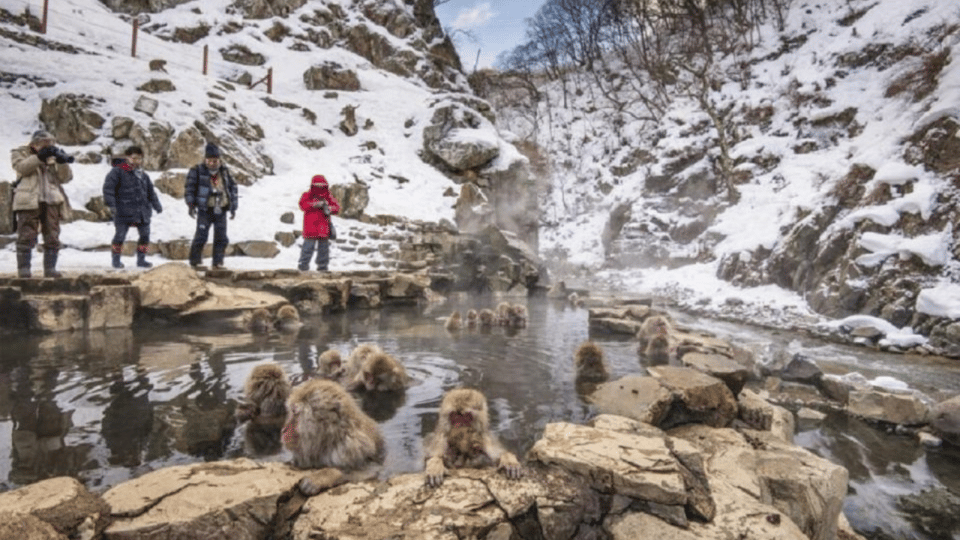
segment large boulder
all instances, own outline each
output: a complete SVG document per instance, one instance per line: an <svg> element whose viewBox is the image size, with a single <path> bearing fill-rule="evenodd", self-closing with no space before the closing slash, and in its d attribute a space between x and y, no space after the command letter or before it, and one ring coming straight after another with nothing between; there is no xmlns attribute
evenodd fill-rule
<svg viewBox="0 0 960 540"><path fill-rule="evenodd" d="M99 129L104 125L105 119L94 109L97 99L87 96L71 94L63 94L50 99L43 99L41 106L40 119L42 123L61 145L85 145L97 138Z"/></svg>
<svg viewBox="0 0 960 540"><path fill-rule="evenodd" d="M0 528L0 538L9 539L19 538L25 540L52 538L76 538L84 531L84 538L92 538L106 527L110 510L101 498L91 493L76 479L65 477L57 477L32 484L15 490L0 494L0 507L6 515L1 521L5 528ZM19 530L25 533L30 533L23 536L14 536L6 534ZM51 530L58 534L52 536Z"/></svg>
<svg viewBox="0 0 960 540"><path fill-rule="evenodd" d="M326 90L349 91L359 91L361 88L359 80L355 72L345 68L339 64L332 62L325 62L319 65L312 66L305 71L303 75L304 84L308 90Z"/></svg>
<svg viewBox="0 0 960 540"><path fill-rule="evenodd" d="M742 433L729 429L715 429L707 426L691 424L668 431L669 436L686 440L698 448L706 458L706 468L712 490L718 498L718 520L728 520L732 514L721 499L732 500L721 495L726 483L742 501L753 499L764 505L772 506L800 528L810 540L832 540L836 537L838 520L847 491L848 473L846 469L803 449L787 443L770 433L746 430ZM775 535L759 537L781 537Z"/></svg>
<svg viewBox="0 0 960 540"><path fill-rule="evenodd" d="M438 108L434 113L428 126L423 129L423 144L427 155L438 160L454 171L464 171L485 165L500 154L500 140L494 127L488 120L475 111L455 102Z"/></svg>
<svg viewBox="0 0 960 540"><path fill-rule="evenodd" d="M258 463L244 458L235 460L169 467L152 472L109 489L103 496L114 519L103 535L106 540L120 540L146 538L177 538L185 540L254 540L266 537L281 495L293 488L305 473L280 463ZM342 482L342 475L333 468L312 472L310 476L324 488Z"/></svg>
<svg viewBox="0 0 960 540"><path fill-rule="evenodd" d="M866 389L857 389L850 392L848 407L848 412L868 420L907 425L918 425L926 423L929 410L923 400L913 393L888 391L872 388Z"/></svg>
<svg viewBox="0 0 960 540"><path fill-rule="evenodd" d="M305 4L307 0L236 0L233 4L231 10L240 10L245 19L266 19L272 17L285 17Z"/></svg>
<svg viewBox="0 0 960 540"><path fill-rule="evenodd" d="M930 410L930 424L942 438L955 445L960 446L960 396L956 396L952 398L937 404Z"/></svg>

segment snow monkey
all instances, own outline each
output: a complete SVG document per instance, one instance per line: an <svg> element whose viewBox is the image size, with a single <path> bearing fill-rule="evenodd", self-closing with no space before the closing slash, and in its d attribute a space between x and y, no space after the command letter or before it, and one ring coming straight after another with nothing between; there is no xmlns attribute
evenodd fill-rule
<svg viewBox="0 0 960 540"><path fill-rule="evenodd" d="M493 462L489 455L485 452L483 434L469 427L463 426L457 426L452 428L447 438L448 440L447 449L443 456L443 464L448 469L471 468L484 468L494 466Z"/></svg>
<svg viewBox="0 0 960 540"><path fill-rule="evenodd" d="M463 325L461 315L459 311L453 311L446 320L444 327L449 331L454 331L462 329Z"/></svg>
<svg viewBox="0 0 960 540"><path fill-rule="evenodd" d="M652 363L659 364L669 363L671 357L676 351L676 340L673 335L674 329L668 318L662 315L651 315L644 320L638 333L638 352Z"/></svg>
<svg viewBox="0 0 960 540"><path fill-rule="evenodd" d="M277 312L275 325L278 330L285 332L296 332L302 325L299 314L296 308L290 304L282 305Z"/></svg>
<svg viewBox="0 0 960 540"><path fill-rule="evenodd" d="M383 352L381 348L374 344L366 343L358 346L351 352L343 369L342 377L344 381L352 381L360 371L367 358L377 353Z"/></svg>
<svg viewBox="0 0 960 540"><path fill-rule="evenodd" d="M245 382L245 389L246 403L238 407L236 415L240 422L261 416L270 417L281 417L286 415L285 403L291 392L291 386L282 368L277 363L268 363L255 366Z"/></svg>
<svg viewBox="0 0 960 540"><path fill-rule="evenodd" d="M478 324L478 312L474 309L469 309L466 315L466 328L476 328Z"/></svg>
<svg viewBox="0 0 960 540"><path fill-rule="evenodd" d="M378 425L362 411L352 396L336 382L320 379L313 379L295 387L288 401L288 416L282 431L283 444L293 455L293 466L300 468L315 468L334 467L345 471L355 471L376 463L382 463L385 456L385 444Z"/></svg>
<svg viewBox="0 0 960 540"><path fill-rule="evenodd" d="M507 325L516 328L527 327L528 315L527 309L524 305L514 304L507 309L507 319L508 317Z"/></svg>
<svg viewBox="0 0 960 540"><path fill-rule="evenodd" d="M338 350L330 349L321 353L318 359L318 374L325 379L333 380L337 380L343 375L345 367Z"/></svg>
<svg viewBox="0 0 960 540"><path fill-rule="evenodd" d="M500 302L497 306L496 311L498 325L505 326L509 324L510 318L511 305L507 302Z"/></svg>
<svg viewBox="0 0 960 540"><path fill-rule="evenodd" d="M257 308L250 313L250 317L247 326L251 333L258 334L265 334L270 331L272 324L272 317L269 311L263 308Z"/></svg>
<svg viewBox="0 0 960 540"><path fill-rule="evenodd" d="M489 420L487 400L481 392L474 389L460 388L449 391L444 395L440 407L438 424L434 432L426 441L426 483L431 486L438 486L442 484L447 467L444 462L444 457L450 449L451 440L459 445L473 437L466 434L454 434L453 429L458 428L471 430L481 439L480 450L471 450L473 458L481 451L506 474L508 478L519 478L521 474L521 465L514 454L504 449L489 429ZM459 451L455 445L454 451Z"/></svg>
<svg viewBox="0 0 960 540"><path fill-rule="evenodd" d="M490 328L495 325L496 321L496 316L494 312L489 309L481 309L478 314L479 324L480 328Z"/></svg>
<svg viewBox="0 0 960 540"><path fill-rule="evenodd" d="M608 375L608 371L605 363L603 350L594 342L588 340L584 342L579 346L574 355L574 360L577 372L577 379L598 381L607 379Z"/></svg>
<svg viewBox="0 0 960 540"><path fill-rule="evenodd" d="M346 384L346 388L351 391L361 389L368 391L397 391L405 389L408 382L408 378L405 368L396 358L382 351L377 351L367 356L353 379Z"/></svg>

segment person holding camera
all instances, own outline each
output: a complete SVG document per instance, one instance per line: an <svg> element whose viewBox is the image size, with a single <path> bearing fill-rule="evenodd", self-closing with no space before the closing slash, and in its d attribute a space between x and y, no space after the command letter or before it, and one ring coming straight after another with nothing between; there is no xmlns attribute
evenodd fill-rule
<svg viewBox="0 0 960 540"><path fill-rule="evenodd" d="M138 146L129 146L125 152L125 158L115 165L105 177L103 188L103 201L109 208L114 220L115 232L112 242L112 266L118 269L125 268L121 261L122 246L131 225L136 226L139 234L137 249L137 267L149 268L153 265L145 259L149 244L152 210L162 214L162 208L153 184L148 175L142 170L143 150Z"/></svg>
<svg viewBox="0 0 960 540"><path fill-rule="evenodd" d="M61 218L66 208L67 199L61 185L70 181L73 176L70 164L75 160L55 145L55 138L44 129L34 132L28 145L11 150L12 166L16 173L12 205L16 220L18 235L16 245L18 277L31 278L31 254L37 243L38 235L42 233L44 250L43 265L44 277L62 277L56 269L58 253L61 248L59 238Z"/></svg>
<svg viewBox="0 0 960 540"><path fill-rule="evenodd" d="M205 146L205 161L189 170L185 184L185 199L190 217L197 219L196 231L192 242L189 257L189 264L196 269L201 269L202 254L203 248L209 236L209 230L212 224L214 232L212 265L214 269L223 269L225 251L228 244L226 216L228 212L232 221L235 217L238 206L238 192L236 183L222 162L219 148L211 142Z"/></svg>
<svg viewBox="0 0 960 540"><path fill-rule="evenodd" d="M312 178L310 190L302 194L299 203L300 210L304 211L303 234L303 240L298 267L300 271L308 271L310 260L316 248L316 263L318 271L327 271L329 262L329 240L335 238L331 215L339 213L340 205L330 192L327 181L323 175L317 175Z"/></svg>

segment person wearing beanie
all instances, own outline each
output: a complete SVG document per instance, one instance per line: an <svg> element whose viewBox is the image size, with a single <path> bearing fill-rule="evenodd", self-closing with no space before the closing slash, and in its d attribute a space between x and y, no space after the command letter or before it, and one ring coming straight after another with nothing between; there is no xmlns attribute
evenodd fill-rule
<svg viewBox="0 0 960 540"><path fill-rule="evenodd" d="M152 210L162 214L162 208L152 182L147 174L142 170L143 150L138 146L129 146L125 152L125 157L115 164L105 178L103 188L103 200L113 216L115 232L112 242L112 267L119 269L124 268L121 259L122 246L130 226L136 226L139 234L137 249L137 266L145 269L153 266L145 260L149 244Z"/></svg>
<svg viewBox="0 0 960 540"><path fill-rule="evenodd" d="M202 252L209 236L211 225L214 232L212 265L214 269L224 269L224 254L229 241L227 235L227 213L234 220L238 206L238 192L237 185L226 167L222 164L220 150L214 143L208 143L205 147L203 162L190 169L185 182L185 199L190 217L196 218L196 231L191 246L189 258L190 265L196 269L202 269Z"/></svg>
<svg viewBox="0 0 960 540"><path fill-rule="evenodd" d="M303 240L298 267L300 271L308 271L311 258L316 248L316 263L318 271L327 271L329 263L329 240L335 238L331 216L340 212L340 205L330 192L326 178L322 175L317 175L312 178L310 189L301 196L298 207L304 212L303 231Z"/></svg>
<svg viewBox="0 0 960 540"><path fill-rule="evenodd" d="M31 252L36 247L39 234L43 234L43 268L45 277L62 277L56 269L58 254L61 247L59 239L61 218L68 207L67 199L61 185L68 182L74 177L70 165L74 158L55 146L55 138L47 131L39 130L33 133L30 144L11 150L11 162L16 174L12 203L18 233L16 247L18 277L31 278Z"/></svg>

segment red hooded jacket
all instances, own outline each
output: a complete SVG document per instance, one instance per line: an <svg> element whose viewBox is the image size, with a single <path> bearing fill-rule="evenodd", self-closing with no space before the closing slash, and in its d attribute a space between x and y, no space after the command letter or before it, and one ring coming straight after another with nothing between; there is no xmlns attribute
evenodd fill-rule
<svg viewBox="0 0 960 540"><path fill-rule="evenodd" d="M321 208L316 208L311 205L316 201L325 200L329 206L331 215L339 213L340 207L338 202L331 194L327 185L312 184L309 191L302 194L299 203L300 210L304 211L303 238L328 238L330 233L330 219L324 213Z"/></svg>

